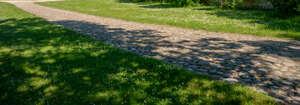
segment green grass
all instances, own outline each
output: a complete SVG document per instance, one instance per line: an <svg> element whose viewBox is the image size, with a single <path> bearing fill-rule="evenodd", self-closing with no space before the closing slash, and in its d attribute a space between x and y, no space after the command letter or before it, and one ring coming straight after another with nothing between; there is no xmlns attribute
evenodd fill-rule
<svg viewBox="0 0 300 105"><path fill-rule="evenodd" d="M114 47L94 40L88 37L49 23L42 19L22 11L7 3L0 3L0 94L0 101L1 105L96 105L103 104L108 105L121 104L128 105L153 104L166 105L170 104L177 105L219 105L223 104L232 105L271 105L276 104L274 100L264 94L258 93L238 84L234 85L214 80L208 77L198 75L187 71L181 68L170 65L154 59L144 58Z"/></svg>
<svg viewBox="0 0 300 105"><path fill-rule="evenodd" d="M224 10L212 7L204 6L195 7L191 8L176 8L166 5L153 4L145 3L121 3L114 0L65 0L67 1L62 1L39 3L40 4L46 6L54 7L62 9L70 10L88 14L121 19L131 21L168 25L188 28L195 29L202 29L211 31L235 33L250 34L261 36L267 36L284 38L296 40L300 40L300 16L297 16L284 19L279 18L273 15L271 11L237 10Z"/></svg>

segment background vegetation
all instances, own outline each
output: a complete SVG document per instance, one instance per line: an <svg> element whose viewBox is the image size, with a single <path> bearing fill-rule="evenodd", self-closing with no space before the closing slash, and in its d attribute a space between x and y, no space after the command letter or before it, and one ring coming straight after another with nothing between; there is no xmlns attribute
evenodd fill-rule
<svg viewBox="0 0 300 105"><path fill-rule="evenodd" d="M179 6L183 7L188 6L193 6L201 4L210 5L214 5L219 6L225 8L234 8L253 9L274 9L278 10L281 14L286 13L292 14L296 13L298 8L300 8L299 6L300 2L299 0L119 0L122 1L141 2L152 2L169 3L173 4L175 6Z"/></svg>
<svg viewBox="0 0 300 105"><path fill-rule="evenodd" d="M268 36L300 40L300 15L287 17L285 18L280 18L275 15L273 11L253 10L225 9L217 8L214 6L209 6L201 5L193 7L182 8L178 8L173 6L169 4L162 3L144 3L146 2L135 3L119 2L115 0L67 0L65 1L61 1L40 3L41 5L74 11L93 15L100 16L116 18L131 21L135 21L139 22L157 24L168 25L187 28L194 29L199 29L211 31L236 33L257 35L262 36Z"/></svg>

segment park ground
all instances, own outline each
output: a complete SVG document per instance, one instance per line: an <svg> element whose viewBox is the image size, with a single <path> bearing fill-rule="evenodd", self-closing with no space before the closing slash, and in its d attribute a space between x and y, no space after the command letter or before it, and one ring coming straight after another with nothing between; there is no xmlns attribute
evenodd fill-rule
<svg viewBox="0 0 300 105"><path fill-rule="evenodd" d="M189 72L179 67L164 63L154 59L141 57L137 55L94 40L88 37L56 25L51 24L40 18L23 11L8 3L0 3L1 10L0 11L0 69L0 89L1 91L0 102L7 105L18 104L38 105L55 104L73 105L86 104L159 104L163 105L170 104L213 104L218 105L222 104L263 105L271 105L276 104L274 100L266 95L253 91L247 87L236 84L234 85L218 81L206 76L201 76L197 74Z"/></svg>
<svg viewBox="0 0 300 105"><path fill-rule="evenodd" d="M66 0L62 1L39 3L40 4L46 6L75 11L88 14L121 19L131 21L156 24L167 25L186 28L195 29L199 29L211 31L222 32L226 32L244 34L249 34L261 36L277 37L296 40L300 40L300 15L286 17L284 18L277 16L275 12L271 10L240 10L222 9L211 6L202 6L182 8L174 7L170 5L166 4L152 3L135 3L121 2L126 0Z"/></svg>

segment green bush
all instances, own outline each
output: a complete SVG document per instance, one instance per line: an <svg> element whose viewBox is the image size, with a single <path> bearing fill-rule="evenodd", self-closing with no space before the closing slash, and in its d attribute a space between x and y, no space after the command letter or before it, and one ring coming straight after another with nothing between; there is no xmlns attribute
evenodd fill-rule
<svg viewBox="0 0 300 105"><path fill-rule="evenodd" d="M270 0L275 9L279 12L281 13L279 14L285 14L283 15L288 14L294 14L296 13L298 8L299 8L298 6L300 2L300 0Z"/></svg>
<svg viewBox="0 0 300 105"><path fill-rule="evenodd" d="M172 2L171 3L177 6L181 6L182 7L194 5L196 3L192 0L172 0Z"/></svg>
<svg viewBox="0 0 300 105"><path fill-rule="evenodd" d="M213 4L216 3L220 5L221 7L228 8L233 8L237 7L237 5L241 4L241 1L243 0L119 0L121 1L138 2L158 2L171 3L173 5L181 7L191 6L199 4L212 4L216 5L217 4ZM212 3L213 1L214 3Z"/></svg>
<svg viewBox="0 0 300 105"><path fill-rule="evenodd" d="M242 0L244 1L240 1L242 2L240 7L243 8L250 9L254 9L261 8L257 6L261 3L263 3L261 1L267 2L264 0Z"/></svg>
<svg viewBox="0 0 300 105"><path fill-rule="evenodd" d="M257 6L260 4L260 3L270 1L275 9L282 13L294 13L299 10L300 7L298 7L299 5L300 0L119 0L121 1L140 2L154 2L169 3L173 5L181 7L192 6L199 4L204 4L217 5L223 8L243 8L254 9L261 8Z"/></svg>
<svg viewBox="0 0 300 105"><path fill-rule="evenodd" d="M192 0L195 2L193 3L200 4L208 4L212 2L212 0Z"/></svg>
<svg viewBox="0 0 300 105"><path fill-rule="evenodd" d="M208 3L209 0L119 0L122 1L137 2L155 2L168 3L173 4L171 5L182 7L191 6L203 3Z"/></svg>
<svg viewBox="0 0 300 105"><path fill-rule="evenodd" d="M220 0L221 4L222 7L225 8L236 8L240 6L242 4L243 0Z"/></svg>
<svg viewBox="0 0 300 105"><path fill-rule="evenodd" d="M167 0L118 0L120 1L133 2L162 2Z"/></svg>

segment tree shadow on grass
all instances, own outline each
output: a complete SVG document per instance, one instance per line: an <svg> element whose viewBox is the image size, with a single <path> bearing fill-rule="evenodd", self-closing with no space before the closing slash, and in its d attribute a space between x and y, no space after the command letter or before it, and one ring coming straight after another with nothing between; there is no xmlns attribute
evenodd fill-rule
<svg viewBox="0 0 300 105"><path fill-rule="evenodd" d="M282 31L281 34L278 34L277 37L287 38L295 40L300 40L300 15L298 15L287 17L281 17L277 15L279 13L276 13L273 11L252 10L251 10L217 10L214 12L207 13L210 15L214 15L220 17L224 17L232 19L242 20L249 21L249 23L254 24L264 25L264 28L270 30L278 31Z"/></svg>
<svg viewBox="0 0 300 105"><path fill-rule="evenodd" d="M208 11L206 15L213 15L219 17L224 17L226 18L239 20L248 21L248 23L253 24L263 25L262 28L272 31L281 31L281 32L275 35L271 35L278 37L291 39L296 40L300 40L300 15L288 16L278 16L281 14L275 12L271 10L247 10L227 9L222 9L215 7L212 6L208 7L204 7L198 6L200 7L190 8L193 10L198 11L196 10L203 11ZM143 8L156 9L179 8L175 6L170 4L164 3L165 4L153 3L140 3L132 2L130 3L135 3L140 6L139 7ZM267 36L269 35L265 35L265 33L258 33L259 35L263 35ZM257 31L255 30L253 29L253 31Z"/></svg>
<svg viewBox="0 0 300 105"><path fill-rule="evenodd" d="M299 87L299 73L300 69L299 65L300 51L299 47L300 43L297 41L274 41L270 40L250 41L249 40L233 41L222 38L212 37L189 40L185 40L181 39L176 42L167 41L168 36L161 36L162 32L151 30L129 30L118 28L109 28L105 26L81 21L72 21L66 20L64 21L55 21L54 23L62 25L70 29L76 30L82 33L87 34L97 40L115 45L116 46L146 57L153 57L164 61L170 63L179 65L185 68L191 69L202 74L209 75L215 78L221 79L234 78L247 85L255 86L272 96L288 103L295 102L300 102L295 99L295 97L299 97L300 94L296 91ZM281 65L273 66L280 63L284 63ZM249 47L244 51L246 46Z"/></svg>
<svg viewBox="0 0 300 105"><path fill-rule="evenodd" d="M156 3L158 4L145 4L147 5L143 4L145 5L142 4L138 7L145 8L159 9L172 8L181 8L183 7L173 5L169 3L164 3L160 4Z"/></svg>
<svg viewBox="0 0 300 105"><path fill-rule="evenodd" d="M9 19L0 21L0 84L0 92L1 90L0 101L3 104L26 104L30 105L39 104L71 105L104 104L185 104L189 103L204 104L213 104L217 105L224 104L234 104L236 105L248 103L259 104L272 104L273 102L265 98L237 85L232 85L215 81L208 77L194 74L156 60L148 58L143 58L134 54L115 48L74 32L50 24L39 18L27 18L25 19ZM86 25L86 28L97 27L97 29L88 31L83 29L79 32L90 33L97 32L98 37L107 36L111 36L106 39L101 39L105 41L119 39L112 42L128 45L125 41L130 44L132 48L147 48L137 45L145 41L154 49L159 46L165 46L166 42L162 43L158 42L160 37L156 37L150 36L156 31L146 30L127 31L122 29L114 29L103 26L83 22L69 21L55 22L66 27L79 29L78 25ZM132 35L132 38L126 39L120 36ZM136 39L133 36L140 36ZM152 39L146 39L147 37Z"/></svg>
<svg viewBox="0 0 300 105"><path fill-rule="evenodd" d="M181 8L183 7L177 6L175 5L170 3L156 2L136 2L128 0L118 0L118 2L123 3L132 3L137 4L140 6L138 7L145 8L150 8L154 9L165 8Z"/></svg>

